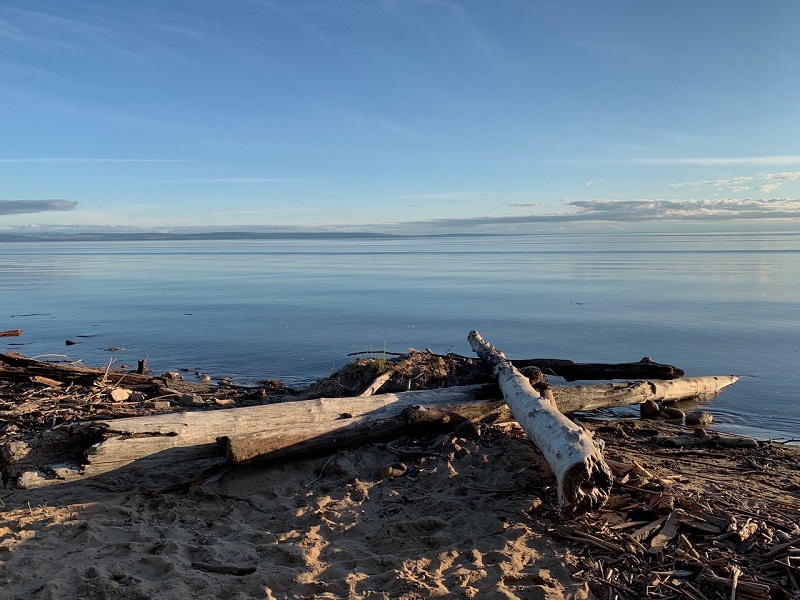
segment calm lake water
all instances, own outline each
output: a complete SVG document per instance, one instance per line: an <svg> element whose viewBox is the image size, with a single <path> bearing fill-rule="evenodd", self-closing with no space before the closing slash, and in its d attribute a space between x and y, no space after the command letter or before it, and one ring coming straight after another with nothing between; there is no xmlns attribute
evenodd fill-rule
<svg viewBox="0 0 800 600"><path fill-rule="evenodd" d="M472 328L513 358L567 358L578 361L626 362L648 357L684 368L688 375L738 374L743 379L708 405L722 429L767 438L800 438L799 364L800 354L800 234L725 234L721 235L553 235L327 240L184 241L0 243L0 329L24 329L22 338L0 338L0 351L18 351L30 356L61 354L99 366L112 358L129 366L146 357L153 371L192 369L245 382L276 378L296 386L331 373L349 360L346 353L367 350L406 351L409 347L472 354L465 338ZM78 345L64 346L67 339L79 341Z"/></svg>

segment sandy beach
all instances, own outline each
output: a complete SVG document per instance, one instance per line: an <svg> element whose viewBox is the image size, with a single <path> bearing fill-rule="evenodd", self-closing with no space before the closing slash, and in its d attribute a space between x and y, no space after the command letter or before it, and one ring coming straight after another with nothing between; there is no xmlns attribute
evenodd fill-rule
<svg viewBox="0 0 800 600"><path fill-rule="evenodd" d="M140 489L143 474L133 473L35 491L6 493L0 515L0 596L8 598L390 598L458 597L463 598L587 598L588 586L569 577L579 560L547 531L554 526L554 506L545 506L533 490L553 484L543 475L539 456L530 445L513 437L493 436L479 441L446 438L438 456L403 457L377 446L342 451L334 456L273 466L239 468L184 491L152 494Z"/></svg>

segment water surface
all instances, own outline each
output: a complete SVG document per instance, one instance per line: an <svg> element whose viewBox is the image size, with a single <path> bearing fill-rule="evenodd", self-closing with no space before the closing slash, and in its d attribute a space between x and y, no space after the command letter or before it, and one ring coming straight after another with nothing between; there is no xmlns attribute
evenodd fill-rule
<svg viewBox="0 0 800 600"><path fill-rule="evenodd" d="M365 350L405 351L410 347L471 354L465 337L473 327L512 358L569 358L577 361L620 362L639 360L644 356L683 367L689 375L736 374L744 378L708 406L724 429L766 437L800 438L800 404L797 400L800 335L800 234L664 235L590 235L586 234L345 240L257 240L0 243L0 329L24 329L21 338L0 338L0 351L16 350L30 356L60 353L96 366L113 360L131 365L144 356L154 371L188 368L245 382L276 378L296 386L326 375L349 360L346 353ZM65 347L67 338L81 343Z"/></svg>

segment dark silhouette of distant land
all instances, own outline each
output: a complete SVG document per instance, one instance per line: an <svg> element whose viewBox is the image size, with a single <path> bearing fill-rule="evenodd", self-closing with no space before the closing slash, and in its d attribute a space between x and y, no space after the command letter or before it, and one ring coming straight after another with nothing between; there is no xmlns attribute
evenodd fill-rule
<svg viewBox="0 0 800 600"><path fill-rule="evenodd" d="M268 232L225 231L221 232L171 233L145 232L90 232L72 233L50 232L22 233L0 233L0 242L18 242L79 241L169 241L192 240L290 240L297 239L302 240L323 239L376 239L406 237L401 235L364 232Z"/></svg>

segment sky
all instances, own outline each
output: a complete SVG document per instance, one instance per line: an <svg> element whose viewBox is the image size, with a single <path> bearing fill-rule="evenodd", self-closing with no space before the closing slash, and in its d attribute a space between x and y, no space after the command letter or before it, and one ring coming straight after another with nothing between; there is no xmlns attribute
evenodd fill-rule
<svg viewBox="0 0 800 600"><path fill-rule="evenodd" d="M0 230L55 228L288 228L526 232L588 227L613 230L688 226L744 230L800 230L800 5L796 0L613 1L471 0L0 0Z"/></svg>

